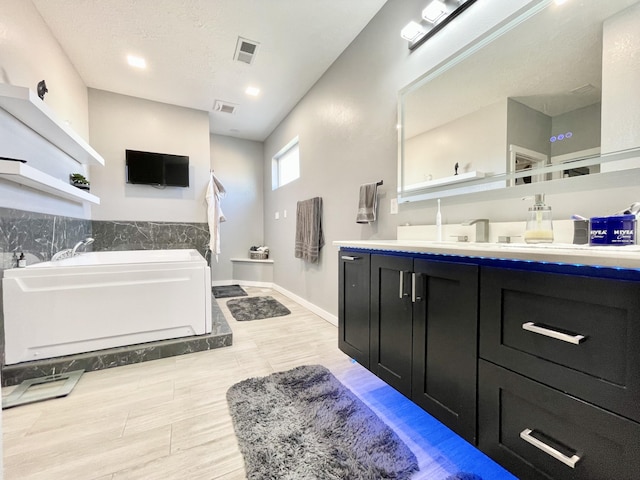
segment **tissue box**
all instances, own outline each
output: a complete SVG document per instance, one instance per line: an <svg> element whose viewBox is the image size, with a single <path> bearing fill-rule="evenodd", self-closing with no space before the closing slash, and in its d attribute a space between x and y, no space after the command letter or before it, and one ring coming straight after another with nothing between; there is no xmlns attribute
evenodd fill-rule
<svg viewBox="0 0 640 480"><path fill-rule="evenodd" d="M635 244L636 218L634 215L623 215L619 216L599 217L592 217L590 220L590 245L626 245Z"/></svg>

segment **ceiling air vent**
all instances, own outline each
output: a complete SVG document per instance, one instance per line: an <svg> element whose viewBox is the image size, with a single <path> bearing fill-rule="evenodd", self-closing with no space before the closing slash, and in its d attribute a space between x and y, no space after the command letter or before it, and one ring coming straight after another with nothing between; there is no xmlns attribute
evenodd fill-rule
<svg viewBox="0 0 640 480"><path fill-rule="evenodd" d="M257 51L259 43L240 37L238 37L234 59L235 60L245 63L250 64L254 61Z"/></svg>
<svg viewBox="0 0 640 480"><path fill-rule="evenodd" d="M227 102L219 100L216 100L214 104L214 111L220 112L223 113L234 114L237 107L237 105Z"/></svg>

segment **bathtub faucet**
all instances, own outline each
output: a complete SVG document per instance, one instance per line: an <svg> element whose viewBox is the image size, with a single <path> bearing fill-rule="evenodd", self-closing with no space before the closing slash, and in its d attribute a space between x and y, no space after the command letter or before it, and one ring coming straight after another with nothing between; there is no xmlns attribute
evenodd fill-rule
<svg viewBox="0 0 640 480"><path fill-rule="evenodd" d="M73 257L73 256L77 255L77 248L89 245L94 242L94 238L90 237L88 237L83 240L77 243L73 248L71 252L71 256Z"/></svg>

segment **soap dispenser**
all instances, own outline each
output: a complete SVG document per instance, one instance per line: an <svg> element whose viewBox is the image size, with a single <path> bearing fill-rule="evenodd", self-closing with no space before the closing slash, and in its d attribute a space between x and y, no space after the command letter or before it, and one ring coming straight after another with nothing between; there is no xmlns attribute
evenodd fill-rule
<svg viewBox="0 0 640 480"><path fill-rule="evenodd" d="M545 243L553 243L553 235L551 207L544 204L544 194L536 194L534 198L534 205L528 209L528 215L524 237L525 242L530 244Z"/></svg>

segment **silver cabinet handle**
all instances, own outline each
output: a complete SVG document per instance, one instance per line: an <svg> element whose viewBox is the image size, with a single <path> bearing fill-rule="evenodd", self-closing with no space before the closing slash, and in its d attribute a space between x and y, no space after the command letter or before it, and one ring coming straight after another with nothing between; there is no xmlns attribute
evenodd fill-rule
<svg viewBox="0 0 640 480"><path fill-rule="evenodd" d="M567 334L546 328L537 325L533 322L528 322L523 324L522 325L522 329L542 335L576 345L580 344L584 340L586 339L586 336L577 334L573 335Z"/></svg>
<svg viewBox="0 0 640 480"><path fill-rule="evenodd" d="M422 300L422 298L416 295L416 277L417 279L416 273L412 273L412 293L411 291L412 299L413 304Z"/></svg>
<svg viewBox="0 0 640 480"><path fill-rule="evenodd" d="M401 300L404 296L404 272L402 271L399 272L400 277L399 282L399 297Z"/></svg>
<svg viewBox="0 0 640 480"><path fill-rule="evenodd" d="M572 457L568 457L559 451L534 437L530 434L534 431L526 427L520 434L520 438L547 454L571 468L575 468L576 463L582 458L574 454Z"/></svg>
<svg viewBox="0 0 640 480"><path fill-rule="evenodd" d="M358 260L362 257L350 256L345 255L341 256L342 261L343 260L352 261Z"/></svg>

